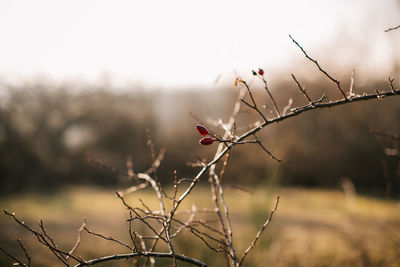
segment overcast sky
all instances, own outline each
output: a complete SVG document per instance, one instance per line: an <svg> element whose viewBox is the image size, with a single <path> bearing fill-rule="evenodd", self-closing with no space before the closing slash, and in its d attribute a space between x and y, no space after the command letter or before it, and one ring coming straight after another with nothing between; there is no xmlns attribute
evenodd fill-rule
<svg viewBox="0 0 400 267"><path fill-rule="evenodd" d="M384 29L400 24L400 2L395 0L356 0L352 1L338 0L330 1L317 0L269 1L263 0L229 1L207 0L196 1L184 0L137 1L75 0L62 1L50 0L1 0L0 5L0 78L28 78L45 74L57 80L82 78L88 81L95 81L109 73L110 79L138 83L144 86L168 88L191 86L210 86L218 76L229 77L236 73L246 72L259 66L271 71L281 69L302 56L287 36L291 34L312 54L317 55L319 60L324 60L351 67L354 63L367 70L387 68L394 62L399 62L400 32L383 33Z"/></svg>

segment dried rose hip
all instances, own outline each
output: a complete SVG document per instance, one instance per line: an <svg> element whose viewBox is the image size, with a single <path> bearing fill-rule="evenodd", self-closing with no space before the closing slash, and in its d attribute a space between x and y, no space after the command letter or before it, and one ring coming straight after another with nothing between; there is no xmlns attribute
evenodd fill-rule
<svg viewBox="0 0 400 267"><path fill-rule="evenodd" d="M199 133L204 136L208 135L209 133L207 128L203 126L199 125L197 125L196 128Z"/></svg>
<svg viewBox="0 0 400 267"><path fill-rule="evenodd" d="M205 145L211 145L214 141L214 139L210 137L206 137L202 138L199 142L200 144Z"/></svg>
<svg viewBox="0 0 400 267"><path fill-rule="evenodd" d="M264 72L263 69L259 68L258 73L258 74L262 76L263 74L264 76Z"/></svg>

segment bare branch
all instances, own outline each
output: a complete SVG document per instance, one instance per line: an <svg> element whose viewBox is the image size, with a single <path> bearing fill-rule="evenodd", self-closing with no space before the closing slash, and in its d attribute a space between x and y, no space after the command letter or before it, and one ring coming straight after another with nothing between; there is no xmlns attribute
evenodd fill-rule
<svg viewBox="0 0 400 267"><path fill-rule="evenodd" d="M252 191L242 186L234 184L224 184L223 187L225 188L229 188L243 192L247 194L252 195L253 193Z"/></svg>
<svg viewBox="0 0 400 267"><path fill-rule="evenodd" d="M124 196L131 193L138 191L138 190L146 188L149 184L148 182L143 182L138 185L130 187L122 191L118 191L118 193L122 196Z"/></svg>
<svg viewBox="0 0 400 267"><path fill-rule="evenodd" d="M120 200L121 200L123 204L127 209L132 211L137 217L140 220L153 232L156 236L165 242L168 243L168 242L161 234L163 231L159 234L148 222L139 215L137 211L126 203L124 198L117 192L116 193L116 194Z"/></svg>
<svg viewBox="0 0 400 267"><path fill-rule="evenodd" d="M251 108L255 110L263 119L265 121L267 120L265 116L259 108L258 108L252 93L250 88L246 82L242 80L239 81L243 84L244 84L248 92L252 102L252 104L250 104L243 99L241 99L241 101Z"/></svg>
<svg viewBox="0 0 400 267"><path fill-rule="evenodd" d="M27 266L30 267L31 263L31 258L27 252L27 251L23 244L22 243L21 239L17 239L17 241L19 245L23 251L26 258L27 258L28 262Z"/></svg>
<svg viewBox="0 0 400 267"><path fill-rule="evenodd" d="M6 255L12 259L18 264L22 266L27 266L27 265L23 263L10 253L5 250L4 249L0 247L0 250Z"/></svg>
<svg viewBox="0 0 400 267"><path fill-rule="evenodd" d="M385 30L383 31L386 32L387 32L398 29L400 28L400 25L397 26L393 27L392 27Z"/></svg>
<svg viewBox="0 0 400 267"><path fill-rule="evenodd" d="M159 252L132 252L134 253L122 254L117 254L103 257L91 260L86 261L82 263L75 265L75 267L79 267L89 265L93 265L114 260L123 259L127 259L135 257L147 257L168 258L175 258L180 261L190 263L194 265L205 267L208 265L200 261L183 255L167 253Z"/></svg>
<svg viewBox="0 0 400 267"><path fill-rule="evenodd" d="M228 253L230 257L231 257L233 261L233 265L236 266L237 262L236 252L233 243L233 233L230 219L229 214L229 209L224 197L223 190L218 176L215 172L215 167L209 168L209 182L211 186L212 197L215 204L216 213L217 213L220 224L225 240L225 246L229 249ZM220 210L219 199L224 207L224 218Z"/></svg>
<svg viewBox="0 0 400 267"><path fill-rule="evenodd" d="M221 168L219 176L221 181L222 181L223 178L225 173L228 162L229 161L230 153L228 153L225 155L225 159L223 161L222 168Z"/></svg>
<svg viewBox="0 0 400 267"><path fill-rule="evenodd" d="M163 159L165 155L166 151L165 149L161 149L159 153L155 158L151 168L150 168L144 173L149 174L156 172L157 168L160 166L161 162Z"/></svg>
<svg viewBox="0 0 400 267"><path fill-rule="evenodd" d="M80 243L81 239L81 234L82 230L86 227L87 223L86 224L86 219L84 219L84 221L78 230L77 238L76 242L73 247L69 252L69 253L71 256L78 247ZM66 260L68 260L69 256L68 257L67 255Z"/></svg>
<svg viewBox="0 0 400 267"><path fill-rule="evenodd" d="M129 210L128 228L128 233L132 242L133 248L135 253L136 252L138 251L136 245L136 240L138 237L137 233L134 230L133 232L132 226L133 222L132 224L133 219L132 212L133 211Z"/></svg>
<svg viewBox="0 0 400 267"><path fill-rule="evenodd" d="M195 216L196 212L196 208L193 204L192 209L189 218L187 219L185 223L179 221L175 219L173 220L180 222L182 224L181 227L178 227L174 234L171 235L171 238L173 238L180 234L186 226L190 224L193 220Z"/></svg>
<svg viewBox="0 0 400 267"><path fill-rule="evenodd" d="M239 265L241 265L248 254L255 246L257 242L261 235L272 219L273 215L277 209L279 202L279 194L276 199L275 205L273 209L271 211L268 218L267 219L261 228L257 233L255 237L255 238L250 245L246 250L242 256L240 260Z"/></svg>
<svg viewBox="0 0 400 267"><path fill-rule="evenodd" d="M265 80L264 75L262 75L261 78L264 84L264 87L271 99L273 103L274 109L277 114L278 117L282 116L281 115L279 111L279 109L274 98L273 97L268 87L266 79Z"/></svg>
<svg viewBox="0 0 400 267"><path fill-rule="evenodd" d="M293 98L289 98L288 103L284 108L282 112L283 116L284 115L289 111L292 106L293 102Z"/></svg>
<svg viewBox="0 0 400 267"><path fill-rule="evenodd" d="M134 249L130 246L123 242L119 240L115 239L112 237L111 236L107 237L103 235L92 231L87 228L86 223L83 227L83 228L87 233L101 238L106 240L114 242L124 247L130 249L128 250L133 251Z"/></svg>
<svg viewBox="0 0 400 267"><path fill-rule="evenodd" d="M353 68L350 80L349 95L351 97L355 96L354 91L354 81L355 71Z"/></svg>
<svg viewBox="0 0 400 267"><path fill-rule="evenodd" d="M192 224L199 224L208 229L222 236L223 238L224 234L222 232L210 226L206 223L202 221L193 221Z"/></svg>
<svg viewBox="0 0 400 267"><path fill-rule="evenodd" d="M6 210L3 210L4 214L5 214L13 218L16 223L33 234L39 242L49 249L64 265L69 266L64 256L68 256L72 258L78 262L82 262L82 259L79 258L72 255L67 252L61 250L54 246L54 242L52 243L48 241L47 237L43 234L36 231L34 229L27 225L16 217L15 213L11 213ZM42 222L41 226L44 230L44 226ZM51 237L50 240L52 240Z"/></svg>
<svg viewBox="0 0 400 267"><path fill-rule="evenodd" d="M257 139L257 136L256 139L257 143L270 157L278 162L281 162L281 160L276 157L268 150L266 148L262 143L261 141Z"/></svg>
<svg viewBox="0 0 400 267"><path fill-rule="evenodd" d="M131 156L130 155L127 159L126 165L127 167L127 173L129 178L133 179L135 176L135 174L133 170L133 165Z"/></svg>
<svg viewBox="0 0 400 267"><path fill-rule="evenodd" d="M39 223L39 225L42 231L45 236L51 243L56 249L57 247L57 246L53 239L48 235L46 229L45 231L45 227L44 224L42 220L40 220Z"/></svg>
<svg viewBox="0 0 400 267"><path fill-rule="evenodd" d="M394 78L392 79L389 75L388 79L390 84L390 86L392 90L392 92L396 92L396 90L393 83L394 82Z"/></svg>
<svg viewBox="0 0 400 267"><path fill-rule="evenodd" d="M117 168L110 166L104 163L103 161L93 158L89 152L86 153L86 158L87 162L94 165L98 167L106 170L116 175L121 175L126 176L128 172L119 170Z"/></svg>
<svg viewBox="0 0 400 267"><path fill-rule="evenodd" d="M340 81L339 81L335 79L331 76L323 69L321 67L317 61L311 58L299 43L294 39L293 39L291 35L289 35L290 39L298 46L306 57L308 59L314 63L322 73L337 85L337 88L343 96L346 101L347 99L347 97L343 90L341 89L340 85Z"/></svg>
<svg viewBox="0 0 400 267"><path fill-rule="evenodd" d="M306 99L307 101L308 99L309 103L313 103L313 102L306 92L307 91L303 88L294 75L295 74L291 74L292 77L295 82L300 90L302 92Z"/></svg>
<svg viewBox="0 0 400 267"><path fill-rule="evenodd" d="M217 249L212 246L200 235L191 229L191 233L193 234L201 240L202 240L204 244L206 244L207 247L216 252L224 252L224 250L222 249ZM230 255L229 251L228 254Z"/></svg>

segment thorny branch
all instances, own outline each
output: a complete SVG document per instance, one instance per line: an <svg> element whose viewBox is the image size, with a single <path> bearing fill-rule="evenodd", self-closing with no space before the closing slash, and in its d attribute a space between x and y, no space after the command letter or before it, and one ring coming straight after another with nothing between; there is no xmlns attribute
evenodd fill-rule
<svg viewBox="0 0 400 267"><path fill-rule="evenodd" d="M224 175L231 149L237 145L256 144L273 159L280 162L278 158L273 155L256 135L259 131L272 124L280 122L312 110L332 107L355 102L394 96L400 94L400 90L396 89L393 83L395 79L389 77L390 91L378 91L374 94L355 95L353 91L354 75L353 71L348 96L342 89L339 81L335 79L321 67L317 61L310 57L300 44L289 35L291 39L300 49L308 60L312 61L325 76L335 83L343 98L325 103L325 93L320 99L313 101L305 89L293 74L291 76L308 103L291 109L293 102L292 98L281 114L264 77L264 71L260 69L258 73L254 72L263 82L266 91L273 103L275 114L273 118L268 118L259 107L252 91L247 82L237 78L235 82L245 85L240 90L231 115L227 123L223 123L221 119L215 125L221 127L224 131L224 135L208 134L219 143L212 161L207 162L202 160L196 165L202 167L193 178L179 178L174 170L173 194L169 195L165 192L157 176L157 170L165 156L165 150L160 150L157 155L149 133L147 143L150 148L152 159L152 165L145 171L136 173L133 169L132 159L128 158L125 171L118 170L92 158L88 155L88 160L94 164L120 175L127 175L131 180L135 180L137 184L116 194L129 213L128 224L128 232L131 245L119 240L89 230L85 219L78 231L76 241L72 249L68 251L60 249L53 238L47 233L44 223L40 221L40 233L27 225L13 214L5 210L5 214L13 218L16 223L33 234L39 242L49 249L65 266L70 266L69 259L73 259L76 267L96 264L116 260L139 257L146 258L150 265L154 266L156 258L170 258L176 267L180 261L199 266L206 266L206 264L196 259L177 253L174 247L173 240L179 236L182 231L186 231L202 241L202 243L212 251L224 254L228 264L237 267L241 266L271 221L278 207L279 201L279 195L271 212L251 243L239 259L233 240L233 231L228 204L225 199L223 188L221 181ZM116 243L131 252L126 254L117 254L86 260L74 255L80 243L83 230L88 234ZM183 202L189 195L207 171L214 209L197 210L194 205L190 211L178 210ZM140 199L143 208L130 205L123 196L149 186L154 191L160 210L152 210ZM262 118L262 122L256 121L250 128L238 135L236 131L236 119L241 109L242 103L253 110ZM17 241L24 253L28 263L24 263L2 248L0 250L21 266L30 266L31 258L20 240ZM211 220L199 220L195 217L201 212L206 212L213 216ZM145 235L134 227L139 223L144 226L147 232L152 233ZM190 184L182 191L178 189L184 181ZM221 171L217 174L216 167L223 158ZM251 101L243 100L247 91ZM177 216L187 216L185 220ZM398 139L398 135L390 137ZM396 29L400 26L386 30ZM212 223L218 223L216 227Z"/></svg>
<svg viewBox="0 0 400 267"><path fill-rule="evenodd" d="M322 68L317 61L310 57L300 44L290 35L289 36L294 43L298 46L306 57L308 59L314 63L322 73L337 85L337 89L338 89L345 99L347 99L347 97L343 90L341 89L340 85L340 81L336 80L323 69Z"/></svg>

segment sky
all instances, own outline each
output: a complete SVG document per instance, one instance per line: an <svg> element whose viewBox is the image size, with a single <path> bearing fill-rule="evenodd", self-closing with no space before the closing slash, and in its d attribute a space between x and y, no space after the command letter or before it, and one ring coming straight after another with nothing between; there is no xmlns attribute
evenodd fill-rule
<svg viewBox="0 0 400 267"><path fill-rule="evenodd" d="M56 81L72 80L99 81L105 80L123 84L131 83L151 88L177 88L211 86L217 79L226 80L259 67L265 68L269 74L277 73L304 58L288 37L290 33L308 52L324 62L346 68L360 68L362 72L386 71L395 62L399 62L400 30L384 34L383 30L400 24L400 2L396 0L381 1L377 0L297 0L268 1L248 0L244 1L206 0L199 1L179 0L128 1L116 0L111 1L101 0L35 0L1 0L0 5L0 79L19 80L48 77Z"/></svg>

